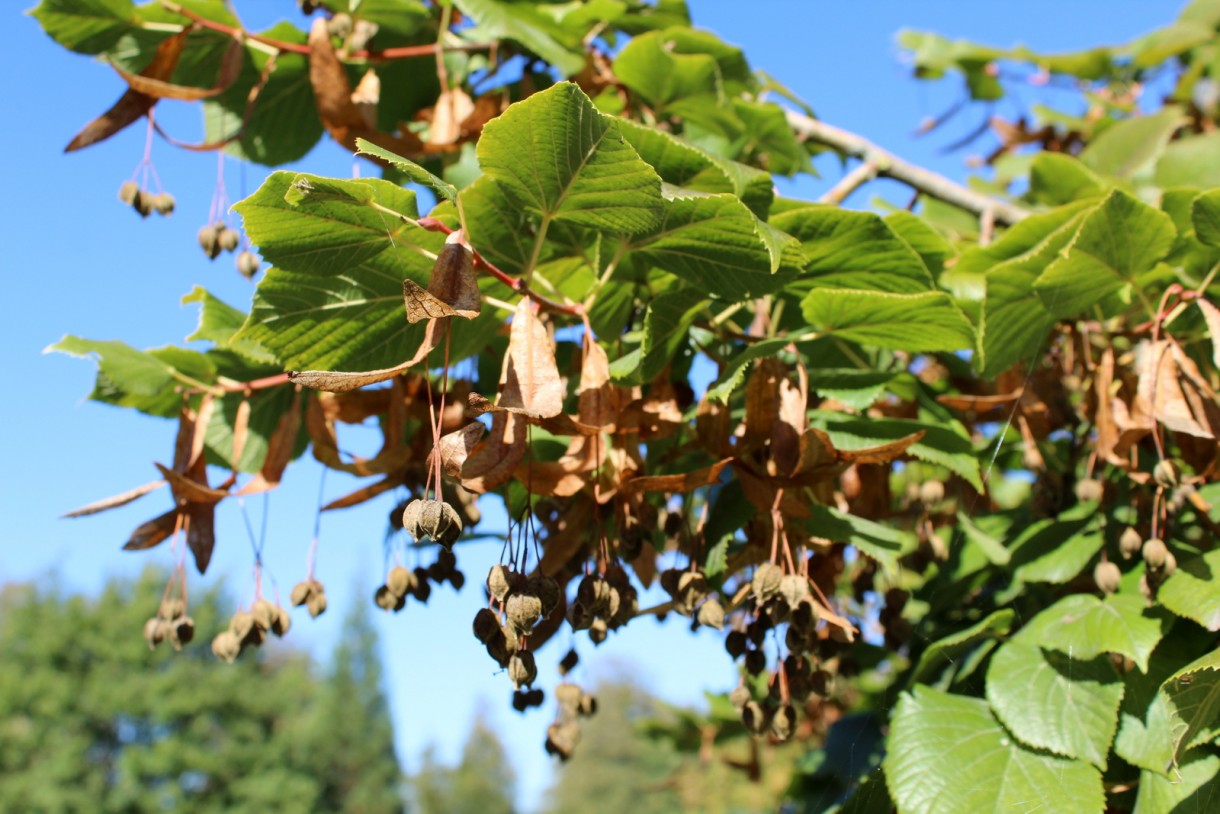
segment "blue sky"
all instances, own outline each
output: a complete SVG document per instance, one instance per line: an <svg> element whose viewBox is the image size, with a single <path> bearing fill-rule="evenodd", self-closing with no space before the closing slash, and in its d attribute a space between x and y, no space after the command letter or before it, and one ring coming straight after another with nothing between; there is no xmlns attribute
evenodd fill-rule
<svg viewBox="0 0 1220 814"><path fill-rule="evenodd" d="M87 361L41 352L65 333L147 347L179 342L195 328L196 308L177 303L196 284L245 309L252 286L235 272L230 255L209 263L195 245L195 230L206 221L217 169L216 155L184 153L157 141L152 156L162 182L179 200L173 217L141 220L114 195L141 161L145 130L138 125L87 151L64 156L61 148L82 125L108 107L123 89L114 71L59 48L14 9L9 44L0 54L8 116L0 137L7 191L1 233L6 241L4 305L0 336L9 385L0 406L0 444L11 460L0 493L0 580L56 581L67 590L95 591L110 575L135 575L146 563L173 564L168 547L136 555L118 550L134 527L167 506L161 493L122 509L73 522L56 518L71 508L157 478L152 462L170 457L172 425L86 401L94 370ZM1171 0L1027 0L1021 3L871 0L858 3L692 0L694 21L744 49L752 64L784 82L829 122L862 134L903 157L956 178L965 177L964 153L944 154L940 148L981 121L982 110L969 111L951 128L920 139L911 135L923 118L943 112L958 95L957 82L916 83L901 62L892 37L902 27L920 28L1002 46L1021 43L1050 52L1124 42L1172 19L1181 5ZM521 717L508 708L510 687L469 633L469 622L479 602L478 582L500 552L498 543L458 549L469 583L460 596L448 588L392 617L378 617L400 755L411 770L428 742L452 758L466 733L451 722L484 713L501 732L521 776L521 801L532 805L549 780L549 764L541 748L549 708ZM585 676L594 677L628 661L642 665L637 674L667 700L698 704L703 692L732 686L734 672L715 636L691 635L679 619L664 625L641 619L595 651L584 641ZM386 514L394 500L388 499L323 517L318 571L328 588L332 611L316 622L296 617L291 642L323 654L332 646L350 602L368 602L382 574L382 539ZM320 469L309 462L292 467L284 487L245 506L256 530L269 510L266 560L283 593L302 575L313 526ZM219 514L217 553L205 582L224 580L234 597L250 594L250 544L238 505L225 505ZM353 172L353 160L328 142L294 168L343 177ZM224 175L231 201L257 189L266 169L229 160ZM201 131L196 109L163 103L158 116L179 137L193 141ZM782 185L787 196L814 197L839 176L838 163L828 157L817 162L823 177ZM1039 100L1070 102L1061 92L1023 89L1017 101L1000 103L1002 116ZM565 650L552 644L540 657L543 687L554 683L553 663ZM352 478L331 473L324 489L330 498L354 488ZM848 201L863 208L880 183ZM301 22L293 3L281 2L287 19Z"/></svg>

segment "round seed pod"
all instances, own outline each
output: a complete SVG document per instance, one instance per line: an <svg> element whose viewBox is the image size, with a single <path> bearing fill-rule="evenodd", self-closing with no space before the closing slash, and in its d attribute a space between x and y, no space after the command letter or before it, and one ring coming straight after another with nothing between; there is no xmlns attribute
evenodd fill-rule
<svg viewBox="0 0 1220 814"><path fill-rule="evenodd" d="M246 635L241 641L243 648L247 646L257 647L262 645L266 639L267 632L256 624L250 627L250 629Z"/></svg>
<svg viewBox="0 0 1220 814"><path fill-rule="evenodd" d="M785 645L789 651L796 653L802 653L806 652L810 649L809 638L809 631L796 627L795 624L790 624L785 632Z"/></svg>
<svg viewBox="0 0 1220 814"><path fill-rule="evenodd" d="M810 596L805 596L793 607L790 616L791 626L796 628L805 633L811 632L815 626L820 616L817 606Z"/></svg>
<svg viewBox="0 0 1220 814"><path fill-rule="evenodd" d="M420 528L423 533L445 547L451 546L460 536L462 531L462 523L456 511L450 506L442 501L431 499L422 501L420 512L419 523Z"/></svg>
<svg viewBox="0 0 1220 814"><path fill-rule="evenodd" d="M148 192L144 190L139 190L136 195L132 203L133 208L139 213L142 218L146 218L154 211L153 202L153 196Z"/></svg>
<svg viewBox="0 0 1220 814"><path fill-rule="evenodd" d="M744 707L751 699L751 694L748 688L744 684L740 684L729 693L729 699L735 708L741 711Z"/></svg>
<svg viewBox="0 0 1220 814"><path fill-rule="evenodd" d="M312 618L316 618L326 611L327 607L327 600L324 593L318 592L312 595L307 601L306 605L309 613Z"/></svg>
<svg viewBox="0 0 1220 814"><path fill-rule="evenodd" d="M1169 489L1176 488L1180 482L1180 469L1174 461L1168 459L1164 459L1159 461L1154 467L1153 472L1153 477L1158 486L1165 489Z"/></svg>
<svg viewBox="0 0 1220 814"><path fill-rule="evenodd" d="M290 630L291 624L291 618L289 612L281 606L275 606L275 614L271 624L270 631L278 637L283 637Z"/></svg>
<svg viewBox="0 0 1220 814"><path fill-rule="evenodd" d="M761 616L747 625L745 633L748 640L755 646L760 646L764 640L767 632L770 628L768 621L765 617Z"/></svg>
<svg viewBox="0 0 1220 814"><path fill-rule="evenodd" d="M687 572L683 569L666 569L659 574L659 581L661 586L671 598L677 600L679 582L683 574Z"/></svg>
<svg viewBox="0 0 1220 814"><path fill-rule="evenodd" d="M160 214L164 216L168 216L174 212L176 202L174 196L167 192L162 192L152 197L151 202L152 208Z"/></svg>
<svg viewBox="0 0 1220 814"><path fill-rule="evenodd" d="M767 562L760 565L757 569L751 583L751 591L757 603L761 604L766 602L779 593L783 575L782 569L776 564Z"/></svg>
<svg viewBox="0 0 1220 814"><path fill-rule="evenodd" d="M180 650L182 646L190 643L193 639L195 628L194 622L192 618L184 615L177 618L168 623L168 637L175 650Z"/></svg>
<svg viewBox="0 0 1220 814"><path fill-rule="evenodd" d="M525 693L527 706L534 707L540 707L545 699L545 694L541 688L534 688L529 690Z"/></svg>
<svg viewBox="0 0 1220 814"><path fill-rule="evenodd" d="M1120 569L1114 562L1103 561L1098 563L1093 572L1094 581L1098 588L1106 594L1115 593L1119 587L1122 575Z"/></svg>
<svg viewBox="0 0 1220 814"><path fill-rule="evenodd" d="M564 682L557 685L554 692L556 700L562 713L569 717L575 717L578 713L581 699L584 694L582 689L579 685L568 682Z"/></svg>
<svg viewBox="0 0 1220 814"><path fill-rule="evenodd" d="M1176 570L1177 565L1176 558L1172 551L1168 551L1161 572L1161 577L1167 577L1174 573Z"/></svg>
<svg viewBox="0 0 1220 814"><path fill-rule="evenodd" d="M791 704L783 704L776 711L771 720L770 729L771 735L781 742L789 740L794 732L796 724L796 712Z"/></svg>
<svg viewBox="0 0 1220 814"><path fill-rule="evenodd" d="M611 629L616 629L626 624L635 617L639 610L638 593L634 587L629 585L624 588L618 590L620 597L617 610L607 622Z"/></svg>
<svg viewBox="0 0 1220 814"><path fill-rule="evenodd" d="M642 553L644 544L648 537L648 533L637 523L629 525L623 529L617 543L619 557L624 561L629 562L633 561Z"/></svg>
<svg viewBox="0 0 1220 814"><path fill-rule="evenodd" d="M715 598L709 598L700 606L697 617L698 624L719 630L723 628L725 614L723 608Z"/></svg>
<svg viewBox="0 0 1220 814"><path fill-rule="evenodd" d="M1104 486L1100 480L1094 479L1082 479L1075 484L1075 493L1078 500L1082 502L1090 502L1099 501L1103 498Z"/></svg>
<svg viewBox="0 0 1220 814"><path fill-rule="evenodd" d="M509 676L517 688L532 684L538 674L534 657L532 651L517 651L510 659L508 667Z"/></svg>
<svg viewBox="0 0 1220 814"><path fill-rule="evenodd" d="M233 663L241 652L241 641L232 630L220 632L212 641L211 646L212 653L218 658L229 663Z"/></svg>
<svg viewBox="0 0 1220 814"><path fill-rule="evenodd" d="M676 601L686 613L690 613L696 604L706 596L708 592L706 578L702 573L686 571L679 579Z"/></svg>
<svg viewBox="0 0 1220 814"><path fill-rule="evenodd" d="M312 581L306 580L297 583L292 589L290 595L290 602L292 606L297 607L304 605L313 597L314 591Z"/></svg>
<svg viewBox="0 0 1220 814"><path fill-rule="evenodd" d="M509 641L501 631L500 635L492 637L490 641L486 643L486 649L489 656L501 667L507 667L512 654L509 649Z"/></svg>
<svg viewBox="0 0 1220 814"><path fill-rule="evenodd" d="M568 622L573 630L580 630L587 629L595 618L586 606L578 598L569 605L566 617Z"/></svg>
<svg viewBox="0 0 1220 814"><path fill-rule="evenodd" d="M414 573L416 578L411 593L419 602L426 604L430 597L431 587L428 578L428 573L426 569L420 568L416 568Z"/></svg>
<svg viewBox="0 0 1220 814"><path fill-rule="evenodd" d="M589 627L589 636L595 645L599 645L604 642L608 634L608 625L604 619L598 618L593 620Z"/></svg>
<svg viewBox="0 0 1220 814"><path fill-rule="evenodd" d="M765 653L761 650L755 649L747 652L745 656L745 667L748 673L756 676L762 673L766 668L766 658Z"/></svg>
<svg viewBox="0 0 1220 814"><path fill-rule="evenodd" d="M385 584L389 591L397 597L405 597L413 586L414 578L414 574L408 569L400 565L392 568L387 576Z"/></svg>
<svg viewBox="0 0 1220 814"><path fill-rule="evenodd" d="M244 640L255 627L255 618L250 612L238 610L231 619L229 627L230 632L232 632L239 642Z"/></svg>
<svg viewBox="0 0 1220 814"><path fill-rule="evenodd" d="M541 600L535 596L514 593L510 595L505 605L505 612L510 626L516 632L522 635L528 635L542 615L542 607Z"/></svg>
<svg viewBox="0 0 1220 814"><path fill-rule="evenodd" d="M773 710L754 701L749 701L741 708L742 721L748 731L757 736L763 735L769 727Z"/></svg>
<svg viewBox="0 0 1220 814"><path fill-rule="evenodd" d="M237 231L222 225L218 230L216 240L219 247L225 251L232 252L236 250L240 241L240 237Z"/></svg>
<svg viewBox="0 0 1220 814"><path fill-rule="evenodd" d="M780 594L789 609L795 608L800 601L810 595L808 579L800 574L787 574L781 579Z"/></svg>
<svg viewBox="0 0 1220 814"><path fill-rule="evenodd" d="M163 600L158 609L158 616L163 619L170 621L186 614L186 603L180 598L173 597Z"/></svg>
<svg viewBox="0 0 1220 814"><path fill-rule="evenodd" d="M147 620L144 626L143 635L149 646L150 650L154 648L168 637L170 630L170 625L166 620L156 617Z"/></svg>
<svg viewBox="0 0 1220 814"><path fill-rule="evenodd" d="M1159 571L1164 566L1169 554L1168 548L1160 538L1150 538L1143 544L1142 551L1142 556L1148 568L1155 571Z"/></svg>
<svg viewBox="0 0 1220 814"><path fill-rule="evenodd" d="M561 676L565 676L575 668L579 662L579 657L577 653L574 649L570 649L560 661L558 665L558 670Z"/></svg>
<svg viewBox="0 0 1220 814"><path fill-rule="evenodd" d="M497 564L490 569L486 582L489 595L501 602L505 601L510 591L510 570L502 564Z"/></svg>
<svg viewBox="0 0 1220 814"><path fill-rule="evenodd" d="M251 610L255 624L264 631L270 630L274 624L277 614L278 609L269 601L265 599L259 599L254 604Z"/></svg>
<svg viewBox="0 0 1220 814"><path fill-rule="evenodd" d="M475 637L485 645L492 641L494 637L500 635L500 622L497 614L488 608L482 608L475 615L472 626Z"/></svg>
<svg viewBox="0 0 1220 814"><path fill-rule="evenodd" d="M572 756L580 738L579 725L574 721L555 722L548 727L545 748L548 754L554 755L566 762Z"/></svg>
<svg viewBox="0 0 1220 814"><path fill-rule="evenodd" d="M669 537L675 537L680 535L686 526L685 519L681 510L675 510L666 513L663 525L664 534Z"/></svg>
<svg viewBox="0 0 1220 814"><path fill-rule="evenodd" d="M448 581L455 590L460 592L465 583L465 577L464 573L458 570L453 570L448 577Z"/></svg>
<svg viewBox="0 0 1220 814"><path fill-rule="evenodd" d="M926 506L934 505L940 502L944 499L945 493L944 483L939 480L928 480L919 485L919 500Z"/></svg>
<svg viewBox="0 0 1220 814"><path fill-rule="evenodd" d="M119 200L126 205L132 205L140 191L138 183L132 180L128 180L121 184L118 194Z"/></svg>
<svg viewBox="0 0 1220 814"><path fill-rule="evenodd" d="M514 710L523 713L528 707L528 691L518 689L513 691L511 704Z"/></svg>
<svg viewBox="0 0 1220 814"><path fill-rule="evenodd" d="M387 611L397 610L399 606L399 602L405 602L405 597L399 596L393 593L388 586L382 585L376 591L374 597L375 604L380 608Z"/></svg>
<svg viewBox="0 0 1220 814"><path fill-rule="evenodd" d="M261 262L258 256L248 250L244 250L237 255L235 262L236 267L240 274L247 279L252 279L258 272L261 266Z"/></svg>
<svg viewBox="0 0 1220 814"><path fill-rule="evenodd" d="M725 648L729 655L734 659L738 658L746 652L747 646L747 638L745 633L739 630L731 630L727 635L725 639Z"/></svg>
<svg viewBox="0 0 1220 814"><path fill-rule="evenodd" d="M402 527L408 533L418 542L424 535L420 523L420 517L424 503L418 499L414 499L407 504L402 514Z"/></svg>
<svg viewBox="0 0 1220 814"><path fill-rule="evenodd" d="M340 12L333 15L327 22L327 30L330 35L341 40L346 39L351 33L353 26L353 22L351 16L344 12Z"/></svg>
<svg viewBox="0 0 1220 814"><path fill-rule="evenodd" d="M583 717L590 717L597 713L598 706L596 697L587 693L583 693L580 698L578 708L579 715Z"/></svg>
<svg viewBox="0 0 1220 814"><path fill-rule="evenodd" d="M557 581L546 575L537 575L529 580L526 591L538 597L541 604L542 617L548 617L558 605L561 597L561 591Z"/></svg>
<svg viewBox="0 0 1220 814"><path fill-rule="evenodd" d="M447 575L455 570L457 564L456 557L450 549L443 548L438 551L436 563Z"/></svg>
<svg viewBox="0 0 1220 814"><path fill-rule="evenodd" d="M218 241L218 231L215 226L209 224L200 228L197 233L197 240L204 253L211 259L217 257L220 251L220 247Z"/></svg>
<svg viewBox="0 0 1220 814"><path fill-rule="evenodd" d="M1129 559L1140 553L1143 543L1143 539L1139 533L1132 527L1128 527L1123 532L1119 539L1119 544L1120 552L1125 559Z"/></svg>

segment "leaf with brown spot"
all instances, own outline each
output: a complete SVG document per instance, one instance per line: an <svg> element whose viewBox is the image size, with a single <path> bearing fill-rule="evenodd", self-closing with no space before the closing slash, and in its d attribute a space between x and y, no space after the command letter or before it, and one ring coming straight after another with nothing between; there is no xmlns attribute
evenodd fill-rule
<svg viewBox="0 0 1220 814"><path fill-rule="evenodd" d="M403 485L405 470L393 473L379 481L367 485L348 494L330 501L321 507L321 511L328 511L352 507L363 503Z"/></svg>
<svg viewBox="0 0 1220 814"><path fill-rule="evenodd" d="M133 531L128 540L123 546L123 550L144 550L154 547L170 537L173 533L177 524L178 509L175 508L142 524Z"/></svg>
<svg viewBox="0 0 1220 814"><path fill-rule="evenodd" d="M110 109L86 125L65 148L65 153L78 150L107 139L148 113L158 100L129 87ZM163 41L158 45L148 66L141 71L139 75L155 80L167 80L173 74L190 31L185 29Z"/></svg>
<svg viewBox="0 0 1220 814"><path fill-rule="evenodd" d="M291 408L281 415L274 430L268 440L268 447L261 470L237 493L242 495L255 494L268 491L279 485L285 470L292 457L301 424L301 393L296 393Z"/></svg>
<svg viewBox="0 0 1220 814"><path fill-rule="evenodd" d="M157 480L116 495L89 504L62 515L63 518L71 518L87 516L128 504L143 496L167 484L165 480Z"/></svg>
<svg viewBox="0 0 1220 814"><path fill-rule="evenodd" d="M486 435L473 449L462 466L462 486L472 492L483 493L506 483L512 476L515 468L525 455L528 424L524 417L515 413L497 412L493 414L491 427Z"/></svg>
<svg viewBox="0 0 1220 814"><path fill-rule="evenodd" d="M711 465L683 474L641 476L630 479L623 485L624 491L631 492L647 491L652 492L686 493L716 482L724 468L732 462L733 458L725 458Z"/></svg>
<svg viewBox="0 0 1220 814"><path fill-rule="evenodd" d="M218 96L230 87L240 74L245 54L245 49L241 42L234 37L222 56L215 84L210 88L203 88L173 84L162 78L142 74L134 74L112 63L112 66L134 91L157 100L165 98L186 101L198 101Z"/></svg>
<svg viewBox="0 0 1220 814"><path fill-rule="evenodd" d="M565 388L557 367L554 349L546 326L534 312L531 302L524 297L517 308L511 325L508 352L504 381L497 404L498 408L540 419L555 416L562 412Z"/></svg>
<svg viewBox="0 0 1220 814"><path fill-rule="evenodd" d="M214 489L187 476L173 471L159 463L153 463L170 485L177 503L215 503L230 495L226 490Z"/></svg>

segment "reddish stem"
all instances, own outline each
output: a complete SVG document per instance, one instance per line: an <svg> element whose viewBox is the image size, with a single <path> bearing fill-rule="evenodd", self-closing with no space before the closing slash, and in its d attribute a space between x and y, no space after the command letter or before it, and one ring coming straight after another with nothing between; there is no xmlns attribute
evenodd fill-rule
<svg viewBox="0 0 1220 814"><path fill-rule="evenodd" d="M487 260L476 250L472 249L474 265L482 269L516 292L528 297L546 309L584 318L585 312L582 305L560 303L532 290L524 280L508 274ZM442 233L447 235L455 231L440 221L430 217L422 217L416 223L423 229Z"/></svg>

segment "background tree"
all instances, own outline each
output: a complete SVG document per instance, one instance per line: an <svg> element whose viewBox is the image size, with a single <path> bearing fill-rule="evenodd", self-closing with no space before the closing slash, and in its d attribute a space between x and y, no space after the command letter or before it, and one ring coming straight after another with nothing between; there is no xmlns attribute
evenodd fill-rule
<svg viewBox="0 0 1220 814"><path fill-rule="evenodd" d="M496 734L481 717L474 721L457 764L453 766L445 766L437 760L432 749L426 751L419 771L411 776L410 783L413 811L423 814L511 814L516 811L514 800L515 788L514 774L503 745Z"/></svg>
<svg viewBox="0 0 1220 814"><path fill-rule="evenodd" d="M164 581L151 571L136 583L112 582L97 599L64 596L42 586L9 584L0 597L0 726L4 734L0 755L0 808L10 811L51 812L336 812L401 813L391 729L375 704L350 703L344 711L347 727L362 730L365 759L356 771L346 750L359 745L344 740L341 727L324 707L336 691L360 687L340 658L329 680L317 679L307 658L284 648L227 667L196 647L172 654L167 647L156 650L122 632L142 624L161 599ZM215 626L224 612L224 601L215 593L195 597L192 611L199 626ZM364 650L365 666L376 672L375 653Z"/></svg>
<svg viewBox="0 0 1220 814"><path fill-rule="evenodd" d="M830 763L836 805L967 811L1036 806L1068 812L1169 810L1211 793L1216 775L1217 598L1218 310L1208 297L1220 263L1215 87L1220 4L1195 0L1176 21L1129 44L1064 55L979 46L912 32L903 38L922 77L961 73L969 100L996 101L1013 81L1081 90L1076 108L993 125L1001 140L991 181L971 188L930 173L824 122L717 36L692 28L685 3L405 2L343 10L309 4L310 27L247 32L225 4L94 5L46 0L34 14L64 47L106 57L130 89L69 144L82 149L145 117L152 139L160 99L202 100L208 143L270 165L299 156L324 133L382 167L383 178L347 179L277 171L235 209L264 262L248 314L196 289L206 349L134 347L67 336L54 349L99 357L95 399L178 420L179 434L163 479L80 510L100 512L169 486L173 506L136 529L129 549L182 540L204 571L214 548L213 516L235 496L272 489L304 448L329 467L372 479L325 509L353 506L400 487L413 494L400 519L410 537L439 549L435 565L412 573L391 561L377 604L396 611L440 581L463 582L451 545L472 525L469 493L499 493L513 522L473 631L525 700L543 644L565 625L596 644L640 615L676 613L725 632L726 649L750 677L729 698L752 734L781 742L809 732L829 751L867 742L866 760ZM852 160L850 171L817 202L777 198L772 175L801 173L826 148ZM909 186L912 211L852 212L836 205L877 176ZM566 755L588 706L578 687L559 698L549 748ZM384 441L371 459L349 454L340 427L373 419ZM222 656L258 642L281 610L254 603L266 623L221 633ZM243 245L234 220L204 226L199 243L208 256ZM141 215L166 209L166 201L140 177L119 192ZM669 600L641 609L639 589L658 583ZM1141 97L1147 87L1164 87L1164 105Z"/></svg>

